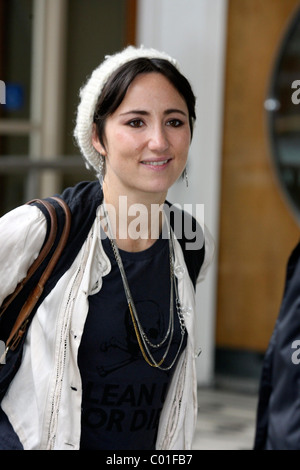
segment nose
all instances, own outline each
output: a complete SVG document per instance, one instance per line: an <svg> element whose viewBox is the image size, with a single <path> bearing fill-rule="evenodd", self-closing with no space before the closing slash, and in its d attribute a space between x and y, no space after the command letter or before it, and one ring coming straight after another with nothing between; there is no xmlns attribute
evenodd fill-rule
<svg viewBox="0 0 300 470"><path fill-rule="evenodd" d="M166 151L169 147L169 142L166 131L162 125L157 125L153 128L152 128L150 132L151 132L150 137L148 144L149 149L153 151L158 153L162 153Z"/></svg>

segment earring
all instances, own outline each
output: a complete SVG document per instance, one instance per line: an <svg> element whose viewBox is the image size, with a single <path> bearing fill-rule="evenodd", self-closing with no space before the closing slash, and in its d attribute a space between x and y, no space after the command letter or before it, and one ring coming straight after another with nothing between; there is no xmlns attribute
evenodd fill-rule
<svg viewBox="0 0 300 470"><path fill-rule="evenodd" d="M186 187L188 187L188 178L187 169L185 168L183 172L183 178L185 179Z"/></svg>
<svg viewBox="0 0 300 470"><path fill-rule="evenodd" d="M104 176L105 170L105 159L103 155L101 154L99 154L99 171L98 169L99 180L102 188Z"/></svg>

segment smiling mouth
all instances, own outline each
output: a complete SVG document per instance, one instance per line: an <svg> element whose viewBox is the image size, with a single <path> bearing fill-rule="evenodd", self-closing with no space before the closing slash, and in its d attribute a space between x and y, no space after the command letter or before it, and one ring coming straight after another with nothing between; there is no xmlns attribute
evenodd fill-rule
<svg viewBox="0 0 300 470"><path fill-rule="evenodd" d="M166 164L171 160L169 159L165 159L167 160L157 161L142 161L141 163L146 165L155 166L162 166Z"/></svg>

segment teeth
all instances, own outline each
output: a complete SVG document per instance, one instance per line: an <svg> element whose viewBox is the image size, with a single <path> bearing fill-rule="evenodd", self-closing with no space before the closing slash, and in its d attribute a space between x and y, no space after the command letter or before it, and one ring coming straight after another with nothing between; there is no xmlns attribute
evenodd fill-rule
<svg viewBox="0 0 300 470"><path fill-rule="evenodd" d="M165 160L163 161L157 161L151 162L149 161L143 162L144 164L149 165L158 166L166 164L168 161L169 160Z"/></svg>

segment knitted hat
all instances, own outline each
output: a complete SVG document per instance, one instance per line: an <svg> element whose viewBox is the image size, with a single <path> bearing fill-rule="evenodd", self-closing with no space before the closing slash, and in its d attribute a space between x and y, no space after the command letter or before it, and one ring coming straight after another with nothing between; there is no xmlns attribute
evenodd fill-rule
<svg viewBox="0 0 300 470"><path fill-rule="evenodd" d="M147 49L142 46L138 48L133 46L129 46L122 51L110 56L106 56L104 61L94 70L86 83L80 90L80 102L77 111L76 125L74 131L74 136L77 143L86 162L87 168L94 168L99 174L99 154L93 146L92 141L92 137L93 121L95 109L98 99L105 84L111 75L122 65L137 58L153 58L164 59L170 62L178 69L178 64L176 60L171 57L167 54L153 49Z"/></svg>

